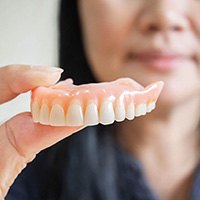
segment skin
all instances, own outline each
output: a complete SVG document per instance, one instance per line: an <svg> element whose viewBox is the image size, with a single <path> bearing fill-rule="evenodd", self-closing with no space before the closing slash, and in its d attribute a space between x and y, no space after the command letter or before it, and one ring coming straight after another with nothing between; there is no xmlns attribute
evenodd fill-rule
<svg viewBox="0 0 200 200"><path fill-rule="evenodd" d="M200 92L200 25L199 18L200 2L195 0L179 0L175 1L171 0L109 0L79 0L79 10L82 22L83 39L88 60L95 75L99 81L110 81L120 77L130 77L144 85L160 80L164 81L165 85L158 102L156 110L147 116L130 121L126 121L117 125L119 144L131 154L138 158L143 165L145 174L151 186L159 198L165 200L183 200L190 199L191 190L196 168L199 162L199 146ZM141 57L137 59L138 53ZM146 54L142 58L141 54Z"/></svg>
<svg viewBox="0 0 200 200"><path fill-rule="evenodd" d="M79 130L84 127L57 127L43 126L39 124L33 123L33 121L30 113L22 113L15 116L0 126L0 195L0 199L3 200L12 184L19 173L25 168L27 164L34 159L37 153L61 140L66 137ZM54 68L44 67L32 67L25 65L13 65L0 68L0 78L1 82L0 87L1 93L0 100L0 104L12 99L18 95L18 94L26 92L36 87L41 85L48 86L52 85L58 81L60 77L62 71ZM6 76L9 74L9 77Z"/></svg>

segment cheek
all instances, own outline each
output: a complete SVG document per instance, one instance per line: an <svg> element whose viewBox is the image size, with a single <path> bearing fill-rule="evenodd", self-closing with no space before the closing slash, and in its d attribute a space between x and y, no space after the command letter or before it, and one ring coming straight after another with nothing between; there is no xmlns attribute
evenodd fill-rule
<svg viewBox="0 0 200 200"><path fill-rule="evenodd" d="M88 2L90 1L90 3L84 3L80 4L80 11L82 23L82 29L83 33L84 45L89 62L91 66L95 73L103 73L105 77L105 70L108 71L108 70L114 74L117 73L117 68L120 64L123 58L128 38L130 37L130 32L133 27L132 25L133 15L133 10L127 9L127 4L123 3L120 1L109 1L101 0L95 1L85 0Z"/></svg>
<svg viewBox="0 0 200 200"><path fill-rule="evenodd" d="M105 17L105 16L101 18L97 18L94 20L89 19L85 21L84 26L83 32L84 34L84 42L86 50L89 54L95 55L96 58L102 56L106 58L106 60L109 56L110 58L115 55L116 56L121 52L126 40L127 36L127 24L114 20ZM120 22L120 26L119 28L119 24Z"/></svg>
<svg viewBox="0 0 200 200"><path fill-rule="evenodd" d="M88 60L90 64L92 70L96 76L96 78L105 81L109 81L106 79L112 79L112 75L114 75L117 71L121 61L123 58L123 48L124 50L123 44L125 44L126 33L123 31L120 31L125 29L119 29L118 30L114 23L110 23L107 21L104 23L99 23L89 27L88 28L85 32L85 48Z"/></svg>
<svg viewBox="0 0 200 200"><path fill-rule="evenodd" d="M196 29L197 33L200 34L200 22L199 17L200 19L200 1L198 0L194 0L196 1L192 1L192 3L188 6L189 12L190 10L191 21L193 28Z"/></svg>

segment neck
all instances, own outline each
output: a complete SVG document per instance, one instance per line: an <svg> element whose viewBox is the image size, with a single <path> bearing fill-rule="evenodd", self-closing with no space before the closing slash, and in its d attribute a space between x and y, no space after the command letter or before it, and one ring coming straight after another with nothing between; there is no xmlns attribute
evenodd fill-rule
<svg viewBox="0 0 200 200"><path fill-rule="evenodd" d="M196 111L199 110L199 99L195 99L194 102L189 102L172 108L174 109L159 110L159 104L157 109L151 113L143 117L139 117L131 121L127 121L124 123L119 124L118 138L122 147L139 159L144 167L144 171L152 186L158 190L157 193L161 192L160 197L166 197L164 199L179 199L177 196L173 198L172 197L168 198L174 192L175 196L180 185L182 185L181 189L186 186L183 185L183 178L188 188L191 183L193 173L199 161L199 134L197 129L199 121L199 113ZM186 189L184 191L189 193ZM162 182L160 179L162 176ZM170 190L174 191L169 192ZM180 199L183 199L181 196Z"/></svg>

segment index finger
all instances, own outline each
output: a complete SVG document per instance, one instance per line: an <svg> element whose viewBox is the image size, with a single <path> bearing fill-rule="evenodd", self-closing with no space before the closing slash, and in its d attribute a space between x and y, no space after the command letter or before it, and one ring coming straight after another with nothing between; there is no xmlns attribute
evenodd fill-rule
<svg viewBox="0 0 200 200"><path fill-rule="evenodd" d="M1 67L0 70L0 89L1 93L0 98L0 104L12 99L21 93L23 93L33 89L38 86L48 86L52 85L58 81L63 70L59 68L53 67L47 67L41 66L35 67L28 65L8 65L10 66Z"/></svg>

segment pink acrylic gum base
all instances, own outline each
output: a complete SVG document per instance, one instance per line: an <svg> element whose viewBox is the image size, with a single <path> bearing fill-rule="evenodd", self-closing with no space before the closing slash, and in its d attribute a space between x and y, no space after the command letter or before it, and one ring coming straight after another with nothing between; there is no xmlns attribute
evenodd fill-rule
<svg viewBox="0 0 200 200"><path fill-rule="evenodd" d="M66 113L68 108L68 107L72 101L78 101L81 105L84 111L89 102L95 102L99 110L102 101L107 100L113 102L114 109L117 101L117 100L123 102L125 106L132 102L136 106L140 104L149 104L153 102L156 102L163 87L163 81L156 82L144 88L139 88L137 84L135 88L133 82L132 86L129 81L131 80L125 77L123 85L123 77L118 83L118 80L111 82L106 83L90 84L86 84L78 86L74 85L69 81L63 81L52 87L46 88L48 87L38 87L32 91L32 102L37 102L41 106L44 102L50 108L55 104L59 104L63 108ZM127 84L125 79L128 79Z"/></svg>

